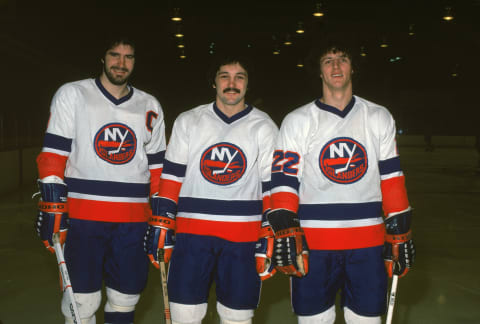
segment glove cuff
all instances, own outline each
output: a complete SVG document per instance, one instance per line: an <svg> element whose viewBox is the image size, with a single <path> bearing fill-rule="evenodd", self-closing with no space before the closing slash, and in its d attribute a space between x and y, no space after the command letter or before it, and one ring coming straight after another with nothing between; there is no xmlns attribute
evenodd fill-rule
<svg viewBox="0 0 480 324"><path fill-rule="evenodd" d="M46 202L42 200L39 200L38 205L38 209L43 212L52 213L67 213L68 211L68 207L67 203L57 202Z"/></svg>
<svg viewBox="0 0 480 324"><path fill-rule="evenodd" d="M278 232L290 228L295 228L300 227L300 223L298 217L294 212L284 209L277 209L279 210L274 210L267 214L267 219L271 226L276 236Z"/></svg>
<svg viewBox="0 0 480 324"><path fill-rule="evenodd" d="M411 239L412 237L412 232L410 229L407 233L401 234L396 234L390 235L392 234L386 234L385 237L385 241L392 244L399 244L404 243Z"/></svg>
<svg viewBox="0 0 480 324"><path fill-rule="evenodd" d="M149 225L160 227L170 229L175 229L175 219L172 219L168 217L160 216L153 216L153 215L149 217L148 222Z"/></svg>
<svg viewBox="0 0 480 324"><path fill-rule="evenodd" d="M259 238L274 237L274 234L272 228L269 226L265 227L262 227L260 230L259 234Z"/></svg>

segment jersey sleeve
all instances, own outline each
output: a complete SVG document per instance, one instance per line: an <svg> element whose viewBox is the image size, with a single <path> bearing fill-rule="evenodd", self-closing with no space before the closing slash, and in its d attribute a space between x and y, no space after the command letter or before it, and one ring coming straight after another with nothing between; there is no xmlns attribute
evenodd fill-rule
<svg viewBox="0 0 480 324"><path fill-rule="evenodd" d="M259 130L257 137L258 144L259 150L259 161L258 166L262 184L262 192L263 212L265 212L271 208L271 170L273 153L275 144L278 134L278 128L270 118Z"/></svg>
<svg viewBox="0 0 480 324"><path fill-rule="evenodd" d="M180 115L174 123L171 136L169 142L165 155L164 166L160 181L159 195L162 199L162 203L164 208L175 215L177 207L180 190L185 177L188 160L188 153L189 149L188 142L189 135L186 127L187 123L184 115Z"/></svg>
<svg viewBox="0 0 480 324"><path fill-rule="evenodd" d="M41 152L37 158L37 166L40 179L53 175L57 176L63 179L65 170L66 162L70 154L75 131L75 127L74 118L76 105L82 105L81 97L74 86L67 84L60 88L53 97L50 109L50 116Z"/></svg>
<svg viewBox="0 0 480 324"><path fill-rule="evenodd" d="M286 209L295 213L298 211L299 199L299 189L304 163L302 155L304 154L304 142L305 126L301 129L296 125L309 125L299 120L293 114L289 114L285 118L281 126L273 154L272 169L272 178L271 201L272 209Z"/></svg>
<svg viewBox="0 0 480 324"><path fill-rule="evenodd" d="M383 210L386 217L410 210L405 183L405 178L400 165L400 160L397 148L396 137L396 131L395 122L393 118L388 112L379 117L380 151L379 165L381 184Z"/></svg>
<svg viewBox="0 0 480 324"><path fill-rule="evenodd" d="M151 194L159 192L160 177L163 169L166 145L164 116L162 108L158 101L154 100L155 109L149 110L146 116L147 129L151 132L151 140L146 144L145 148L147 156L150 174L150 190Z"/></svg>

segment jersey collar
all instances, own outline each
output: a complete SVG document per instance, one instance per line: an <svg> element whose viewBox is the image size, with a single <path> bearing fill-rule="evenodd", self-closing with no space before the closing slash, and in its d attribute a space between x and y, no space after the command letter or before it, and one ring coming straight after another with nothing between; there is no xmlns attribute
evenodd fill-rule
<svg viewBox="0 0 480 324"><path fill-rule="evenodd" d="M217 116L222 119L225 123L230 124L248 114L253 108L252 106L247 104L247 107L243 110L236 114L230 117L226 116L218 107L214 101L213 105L213 109Z"/></svg>
<svg viewBox="0 0 480 324"><path fill-rule="evenodd" d="M98 77L97 79L96 77L95 82L97 86L104 96L115 105L119 105L126 101L127 101L133 96L134 88L129 85L128 84L129 92L129 93L123 97L119 99L116 98L109 93L104 87L100 81Z"/></svg>
<svg viewBox="0 0 480 324"><path fill-rule="evenodd" d="M355 98L353 95L352 98L343 111L340 110L334 107L321 102L319 98L315 100L315 104L321 109L337 115L342 118L346 117L347 115L352 109L355 103Z"/></svg>

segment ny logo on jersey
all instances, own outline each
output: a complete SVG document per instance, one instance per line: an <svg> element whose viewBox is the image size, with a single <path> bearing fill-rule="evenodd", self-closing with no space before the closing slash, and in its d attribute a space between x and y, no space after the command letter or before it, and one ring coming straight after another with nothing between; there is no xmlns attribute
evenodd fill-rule
<svg viewBox="0 0 480 324"><path fill-rule="evenodd" d="M211 146L204 151L201 157L200 166L201 172L206 180L212 183L222 185L228 185L240 180L246 169L247 163L245 155L241 149L235 145L230 143L219 143Z"/></svg>
<svg viewBox="0 0 480 324"><path fill-rule="evenodd" d="M345 138L337 138L330 141L322 148L319 158L319 166L323 174L329 179L334 182L342 184L349 184L357 181L363 177L367 170L368 166L367 154L365 148L358 142L353 139L344 137Z"/></svg>
<svg viewBox="0 0 480 324"><path fill-rule="evenodd" d="M96 154L104 161L114 164L124 164L129 162L134 156L136 152L137 142L135 134L132 129L125 125L120 123L113 123L102 126L95 136L94 141L94 146Z"/></svg>

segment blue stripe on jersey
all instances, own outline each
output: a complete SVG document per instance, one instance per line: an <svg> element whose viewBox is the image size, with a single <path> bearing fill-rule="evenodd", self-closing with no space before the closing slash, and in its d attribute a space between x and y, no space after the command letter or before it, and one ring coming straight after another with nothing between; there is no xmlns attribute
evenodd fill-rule
<svg viewBox="0 0 480 324"><path fill-rule="evenodd" d="M166 159L164 160L163 173L166 174L170 174L180 178L184 177L186 172L186 165L182 164L175 163Z"/></svg>
<svg viewBox="0 0 480 324"><path fill-rule="evenodd" d="M382 202L369 202L367 203L356 203L334 204L300 204L298 211L299 218L305 220L354 220L371 218L376 217L380 217L382 214Z"/></svg>
<svg viewBox="0 0 480 324"><path fill-rule="evenodd" d="M213 104L214 111L225 123L229 124L241 118L249 113L253 108L252 106L248 105L247 108L234 115L230 117L226 116L217 106L215 102Z"/></svg>
<svg viewBox="0 0 480 324"><path fill-rule="evenodd" d="M72 139L49 133L45 133L44 141L43 146L46 147L50 148L67 152L71 152Z"/></svg>
<svg viewBox="0 0 480 324"><path fill-rule="evenodd" d="M271 181L266 181L261 183L262 187L262 193L266 192L271 190L272 186L272 185Z"/></svg>
<svg viewBox="0 0 480 324"><path fill-rule="evenodd" d="M178 212L201 213L215 215L232 215L236 216L255 215L262 215L262 200L246 200L238 201L210 199L206 199L186 197L180 197L178 204Z"/></svg>
<svg viewBox="0 0 480 324"><path fill-rule="evenodd" d="M161 164L164 162L165 152L166 151L162 151L157 153L151 154L147 154L148 164L151 165L157 164Z"/></svg>
<svg viewBox="0 0 480 324"><path fill-rule="evenodd" d="M289 176L284 174L280 172L273 172L271 177L272 179L272 183L271 187L274 188L280 186L288 186L298 191L300 183L299 182L297 177L293 176Z"/></svg>
<svg viewBox="0 0 480 324"><path fill-rule="evenodd" d="M108 181L88 180L65 177L65 183L67 184L69 192L73 192L92 195L116 197L144 198L149 196L149 183L129 183Z"/></svg>
<svg viewBox="0 0 480 324"><path fill-rule="evenodd" d="M352 96L352 98L345 108L342 110L340 110L334 107L321 102L318 98L315 102L315 104L321 109L337 115L343 118L348 115L348 114L352 109L355 103L355 97Z"/></svg>
<svg viewBox="0 0 480 324"><path fill-rule="evenodd" d="M396 157L381 161L379 161L379 170L381 175L384 175L399 171L401 171L400 160L399 156Z"/></svg>
<svg viewBox="0 0 480 324"><path fill-rule="evenodd" d="M114 104L116 105L120 105L122 103L127 101L132 97L134 92L134 88L128 85L129 93L123 97L119 99L116 98L107 91L103 86L99 78L96 78L95 81L96 85L106 98Z"/></svg>

